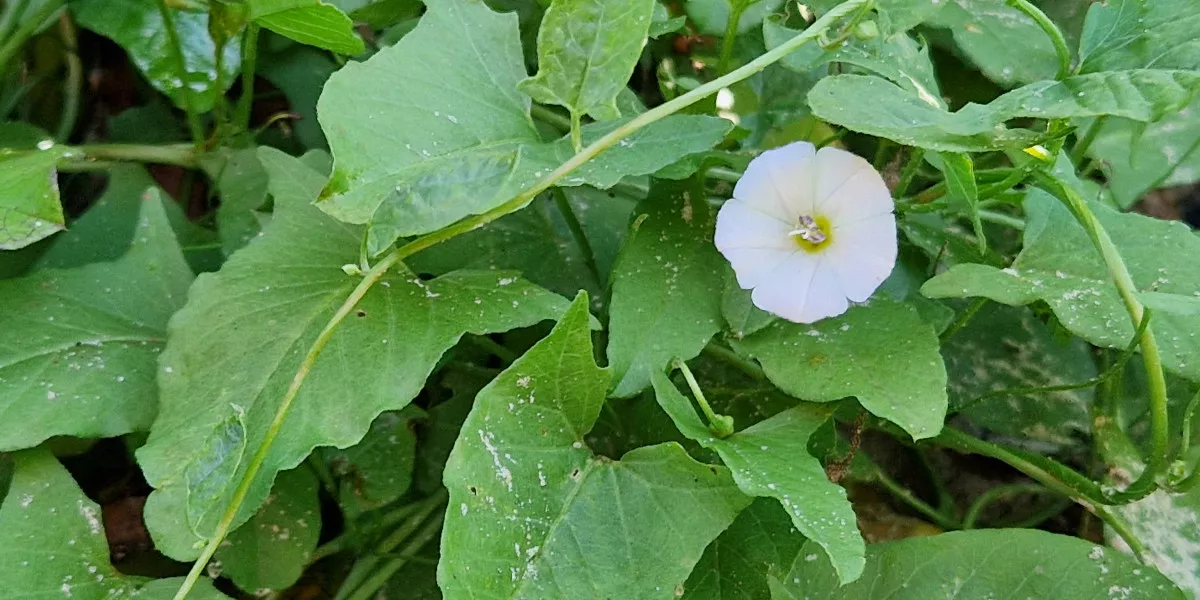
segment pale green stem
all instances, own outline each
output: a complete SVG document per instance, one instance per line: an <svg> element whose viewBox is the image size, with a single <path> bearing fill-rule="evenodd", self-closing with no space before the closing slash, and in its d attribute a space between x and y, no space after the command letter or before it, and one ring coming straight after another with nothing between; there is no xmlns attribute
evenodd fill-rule
<svg viewBox="0 0 1200 600"><path fill-rule="evenodd" d="M194 144L197 149L203 149L205 142L205 137L200 117L195 108L193 91L188 84L189 77L180 39L175 24L172 10L167 4L166 0L157 0L156 4L162 19L168 42L167 52L173 55L175 66L181 84L180 91L180 96L183 101L190 133Z"/></svg>
<svg viewBox="0 0 1200 600"><path fill-rule="evenodd" d="M977 497L964 516L961 529L968 530L974 528L984 509L989 505L999 499L1012 495L1031 493L1045 493L1045 489L1042 485L1033 483L1018 483L991 488Z"/></svg>
<svg viewBox="0 0 1200 600"><path fill-rule="evenodd" d="M63 83L62 111L55 139L62 143L68 143L70 135L74 130L78 115L80 104L80 92L82 87L83 71L82 63L78 54L77 31L69 14L65 12L60 16L59 27L60 35L64 48L64 59L67 69L67 73Z"/></svg>
<svg viewBox="0 0 1200 600"><path fill-rule="evenodd" d="M718 74L727 74L731 62L741 18L744 12L752 2L748 0L732 0L731 9L727 22L727 26L723 36L718 65Z"/></svg>
<svg viewBox="0 0 1200 600"><path fill-rule="evenodd" d="M1107 115L1103 115L1094 119L1078 142L1072 149L1070 155L1072 161L1077 167L1082 165L1088 151L1100 132L1107 120Z"/></svg>
<svg viewBox="0 0 1200 600"><path fill-rule="evenodd" d="M978 209L977 213L981 220L1001 225L1021 231L1025 230L1025 223L1022 219L998 212L988 210Z"/></svg>
<svg viewBox="0 0 1200 600"><path fill-rule="evenodd" d="M557 186L552 192L556 207L566 223L574 241L583 257L585 263L597 283L597 288L605 288L605 279L602 275L595 259L593 250L583 227L562 188Z"/></svg>
<svg viewBox="0 0 1200 600"><path fill-rule="evenodd" d="M1119 503L1136 501L1152 493L1157 485L1157 478L1169 467L1169 420L1166 384L1158 348L1152 326L1146 326L1139 339L1148 385L1151 428L1150 437L1150 452L1144 472L1124 491L1114 495L1114 500ZM1127 268L1114 243L1087 203L1079 193L1050 175L1039 171L1034 174L1041 187L1064 202L1084 229L1100 254L1123 302L1135 329L1142 325L1145 309L1136 296L1137 289Z"/></svg>
<svg viewBox="0 0 1200 600"><path fill-rule="evenodd" d="M945 427L935 441L962 452L987 456L1003 461L1040 483L1054 492L1070 498L1101 519L1119 535L1140 559L1144 556L1145 548L1133 534L1126 523L1100 503L1104 498L1091 496L1023 457L1002 447L972 437L949 427Z"/></svg>
<svg viewBox="0 0 1200 600"><path fill-rule="evenodd" d="M734 426L733 419L729 416L716 413L707 402L702 390L694 376L683 360L677 358L673 362L673 366L681 372L695 399L708 421L710 431L719 438L724 438L734 434Z"/></svg>
<svg viewBox="0 0 1200 600"><path fill-rule="evenodd" d="M347 600L371 600L376 597L379 591L395 573L411 560L413 556L436 537L443 524L444 513L439 513L437 517L427 522L421 530L414 535L401 551L402 557L392 558L376 569L356 592L347 598Z"/></svg>
<svg viewBox="0 0 1200 600"><path fill-rule="evenodd" d="M583 149L581 133L581 116L576 112L572 111L570 117L570 134L574 151L578 153Z"/></svg>
<svg viewBox="0 0 1200 600"><path fill-rule="evenodd" d="M1008 4L1032 18L1035 22L1048 36L1054 47L1058 61L1058 69L1055 78L1059 80L1066 78L1070 73L1070 51L1062 33L1049 17L1042 11L1027 0L1008 0Z"/></svg>
<svg viewBox="0 0 1200 600"><path fill-rule="evenodd" d="M254 96L256 69L256 62L259 28L257 24L252 22L247 25L243 40L242 81L241 95L238 100L235 117L235 132L249 132Z"/></svg>
<svg viewBox="0 0 1200 600"><path fill-rule="evenodd" d="M935 524L944 530L956 530L961 528L960 524L923 501L910 490L904 487L884 473L879 467L875 466L874 476L877 482L893 495L915 510L931 520Z"/></svg>
<svg viewBox="0 0 1200 600"><path fill-rule="evenodd" d="M177 592L174 600L183 600L195 585L208 562L228 533L290 410L291 405L321 353L342 321L352 312L357 304L390 268L413 254L480 227L524 207L538 195L590 160L629 135L690 105L722 89L752 76L803 45L816 39L834 23L872 0L848 0L827 13L798 35L727 75L718 78L674 99L636 116L586 147L514 198L482 214L469 217L438 231L423 236L389 253L367 273L331 318L310 347L287 389L259 447L251 459L228 505L211 538Z"/></svg>
<svg viewBox="0 0 1200 600"><path fill-rule="evenodd" d="M944 344L968 324L973 317L986 305L989 299L981 297L974 300L958 317L939 337L939 343Z"/></svg>
<svg viewBox="0 0 1200 600"><path fill-rule="evenodd" d="M743 174L731 169L719 167L711 167L705 171L707 176L716 179L733 183L735 183L739 181Z"/></svg>

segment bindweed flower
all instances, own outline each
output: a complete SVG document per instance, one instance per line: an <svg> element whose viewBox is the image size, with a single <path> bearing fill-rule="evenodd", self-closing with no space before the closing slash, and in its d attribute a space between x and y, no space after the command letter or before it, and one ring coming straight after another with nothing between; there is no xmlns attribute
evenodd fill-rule
<svg viewBox="0 0 1200 600"><path fill-rule="evenodd" d="M810 143L798 142L763 153L752 161L734 189L733 196L718 212L715 237L716 246L731 264L741 288L752 289L752 301L759 308L793 322L809 323L844 313L852 302L865 302L892 271L898 254L893 200L880 174L865 160L849 152L827 146L817 151Z"/></svg>

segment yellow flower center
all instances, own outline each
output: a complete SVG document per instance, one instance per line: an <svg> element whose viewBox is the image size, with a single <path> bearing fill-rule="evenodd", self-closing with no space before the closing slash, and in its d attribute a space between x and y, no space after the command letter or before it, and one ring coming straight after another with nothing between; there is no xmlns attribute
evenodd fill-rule
<svg viewBox="0 0 1200 600"><path fill-rule="evenodd" d="M799 248L809 253L818 253L832 242L832 229L827 218L821 215L814 216L800 215L796 228L788 233L792 238Z"/></svg>

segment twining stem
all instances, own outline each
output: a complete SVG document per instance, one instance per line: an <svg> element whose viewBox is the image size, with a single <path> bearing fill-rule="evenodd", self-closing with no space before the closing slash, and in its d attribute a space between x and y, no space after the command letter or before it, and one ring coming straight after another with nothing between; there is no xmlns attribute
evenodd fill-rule
<svg viewBox="0 0 1200 600"><path fill-rule="evenodd" d="M1010 215L988 210L980 209L976 211L979 218L983 221L989 222L1004 226L1021 231L1025 230L1025 222L1021 219Z"/></svg>
<svg viewBox="0 0 1200 600"><path fill-rule="evenodd" d="M992 488L979 495L971 505L963 518L962 529L967 530L974 528L985 508L995 501L1011 495L1046 493L1043 485L1032 483L1017 483Z"/></svg>
<svg viewBox="0 0 1200 600"><path fill-rule="evenodd" d="M391 558L381 566L373 571L366 581L351 595L346 600L370 600L377 597L379 591L396 572L411 560L413 556L434 539L440 531L444 517L444 512L439 512L434 518L429 520L405 545L400 552L400 557Z"/></svg>
<svg viewBox="0 0 1200 600"><path fill-rule="evenodd" d="M1188 404L1185 410L1177 459L1181 464L1187 459L1191 446L1192 422L1194 415L1200 403L1200 391L1197 391ZM1200 479L1200 463L1192 466L1190 473L1180 479L1171 482L1176 492L1186 492L1193 488Z"/></svg>
<svg viewBox="0 0 1200 600"><path fill-rule="evenodd" d="M290 410L291 405L324 348L338 327L370 289L395 265L413 254L480 227L526 206L538 195L553 186L564 177L627 136L704 98L764 70L801 46L818 38L837 21L868 4L871 0L848 0L828 12L801 33L736 70L700 86L687 93L636 116L584 148L554 170L508 201L484 213L466 218L438 231L423 236L390 252L368 272L330 319L315 339L298 368L257 450L249 462L213 535L178 590L174 600L183 600L195 585L207 564L229 532Z"/></svg>
<svg viewBox="0 0 1200 600"><path fill-rule="evenodd" d="M923 161L924 149L920 148L914 148L910 150L910 155L904 167L901 172L900 178L893 192L893 197L899 198L904 196L908 189Z"/></svg>
<svg viewBox="0 0 1200 600"><path fill-rule="evenodd" d="M1133 355L1140 341L1142 334L1149 323L1151 313L1148 309L1143 315L1142 320L1129 343L1117 360L1103 372L1097 376L1081 382L1048 386L1008 388L987 392L959 406L958 410L963 411L985 400L997 397L1012 396L1021 396L1074 390L1097 386L1106 382L1123 372L1126 364Z"/></svg>
<svg viewBox="0 0 1200 600"><path fill-rule="evenodd" d="M1080 481L1070 483L1059 477L1018 453L973 437L946 426L934 441L949 448L962 452L987 456L1003 461L1040 483L1051 491L1070 498L1101 519L1115 531L1126 543L1140 560L1144 557L1145 549L1139 540L1134 536L1126 523L1102 504L1104 500L1103 495L1096 484L1071 471ZM1090 490L1081 489L1084 487L1094 488Z"/></svg>
<svg viewBox="0 0 1200 600"><path fill-rule="evenodd" d="M562 188L556 187L552 192L555 204L567 225L573 239L583 257L586 266L595 279L598 288L604 289L606 282L599 269L589 240L575 212Z"/></svg>
<svg viewBox="0 0 1200 600"><path fill-rule="evenodd" d="M242 79L241 92L236 109L234 125L237 132L249 132L252 108L254 101L256 66L259 26L252 21L247 26L243 39L242 58Z"/></svg>
<svg viewBox="0 0 1200 600"><path fill-rule="evenodd" d="M175 62L176 74L180 82L179 92L186 114L190 133L197 151L203 149L205 142L204 130L195 106L193 91L188 83L189 78L187 66L182 47L171 9L167 4L166 0L157 0L156 5L161 16L168 41L168 50Z"/></svg>
<svg viewBox="0 0 1200 600"><path fill-rule="evenodd" d="M960 524L919 498L914 493L897 482L885 473L879 467L875 465L874 477L877 482L893 495L918 512L922 514L943 530L956 530L961 528Z"/></svg>
<svg viewBox="0 0 1200 600"><path fill-rule="evenodd" d="M404 522L382 540L370 554L359 559L354 565L341 586L334 600L345 600L351 597L356 597L365 589L369 589L372 595L380 586L371 587L370 583L380 570L378 566L382 555L390 554L403 542L408 539L440 508L445 504L448 498L448 492L443 488L432 495L419 502L409 505L415 509L410 512ZM442 518L437 518L431 522L439 529ZM415 550L420 550L421 543Z"/></svg>
<svg viewBox="0 0 1200 600"><path fill-rule="evenodd" d="M707 401L700 386L692 373L683 360L677 358L672 362L673 366L681 372L695 399L709 423L709 428L712 433L721 439L734 434L734 425L732 417L716 413Z"/></svg>
<svg viewBox="0 0 1200 600"><path fill-rule="evenodd" d="M1157 478L1165 472L1170 463L1169 446L1169 420L1166 383L1157 344L1152 327L1146 326L1139 339L1148 385L1151 428L1149 457L1144 471L1125 491L1115 494L1114 499L1120 503L1136 501L1152 493L1157 488ZM1047 173L1039 171L1033 174L1041 187L1064 202L1084 229L1100 254L1136 329L1142 324L1146 309L1136 297L1136 287L1128 270L1114 243L1087 203L1077 191Z"/></svg>
<svg viewBox="0 0 1200 600"><path fill-rule="evenodd" d="M77 32L70 15L66 11L59 16L59 32L63 45L64 55L67 71L63 84L62 110L58 127L55 137L60 143L67 143L77 121L80 104L80 94L82 86L83 74L82 63L78 54Z"/></svg>
<svg viewBox="0 0 1200 600"><path fill-rule="evenodd" d="M1038 26L1046 33L1053 45L1058 59L1058 69L1055 78L1061 80L1070 75L1070 52L1065 39L1062 33L1049 17L1042 11L1027 0L1008 0L1008 5L1017 9L1033 19Z"/></svg>
<svg viewBox="0 0 1200 600"><path fill-rule="evenodd" d="M939 343L943 345L951 338L967 325L970 321L988 302L987 298L981 297L975 299L947 328L939 337Z"/></svg>
<svg viewBox="0 0 1200 600"><path fill-rule="evenodd" d="M88 161L103 161L136 162L174 165L192 169L198 166L197 153L191 144L142 145L128 144L92 144L73 147L83 153Z"/></svg>
<svg viewBox="0 0 1200 600"><path fill-rule="evenodd" d="M743 174L737 171L721 167L711 167L705 171L706 176L716 179L733 183L739 182Z"/></svg>
<svg viewBox="0 0 1200 600"><path fill-rule="evenodd" d="M718 65L718 74L724 74L728 72L732 59L733 51L736 45L736 40L742 15L752 2L748 0L732 0L731 5L731 11L727 20L727 26L722 41Z"/></svg>
<svg viewBox="0 0 1200 600"><path fill-rule="evenodd" d="M582 150L581 123L581 116L576 112L572 111L570 117L570 134L574 151L578 153Z"/></svg>
<svg viewBox="0 0 1200 600"><path fill-rule="evenodd" d="M1070 155L1072 162L1077 168L1081 167L1088 151L1106 122L1108 115L1101 115L1093 120L1086 130L1084 134L1072 149Z"/></svg>

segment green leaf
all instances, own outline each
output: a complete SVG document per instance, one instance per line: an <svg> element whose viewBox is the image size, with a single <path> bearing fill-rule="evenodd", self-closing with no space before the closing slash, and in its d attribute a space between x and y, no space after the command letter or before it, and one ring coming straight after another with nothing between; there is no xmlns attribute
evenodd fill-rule
<svg viewBox="0 0 1200 600"><path fill-rule="evenodd" d="M664 35L682 30L686 24L687 20L687 16L682 16L672 17L670 13L663 4L656 1L653 5L651 21L648 32L649 38L657 38Z"/></svg>
<svg viewBox="0 0 1200 600"><path fill-rule="evenodd" d="M0 153L0 189L4 190L0 201L0 250L14 250L31 244L65 229L65 221L60 203L56 167L57 161L67 153L62 147L56 147L52 149L14 157L4 157Z"/></svg>
<svg viewBox="0 0 1200 600"><path fill-rule="evenodd" d="M142 598L146 600L166 600L179 586L183 578L150 581L145 578L125 575L110 564L108 547L100 507L83 494L67 471L46 449L33 449L12 454L15 467L10 488L0 510L0 538L6 541L0 552L0 586L11 600L31 600L52 597L79 598ZM200 600L229 600L213 588L210 580L202 578L190 597Z"/></svg>
<svg viewBox="0 0 1200 600"><path fill-rule="evenodd" d="M538 73L520 82L519 89L539 103L564 106L576 117L586 114L598 120L611 120L622 116L616 104L617 94L625 87L645 45L656 0L555 0L543 16L538 37Z"/></svg>
<svg viewBox="0 0 1200 600"><path fill-rule="evenodd" d="M338 501L347 517L385 505L397 499L407 491L412 483L417 440L414 430L414 421L423 417L423 411L411 405L402 410L385 412L377 417L360 443L343 450L328 450L322 453L332 475L339 480Z"/></svg>
<svg viewBox="0 0 1200 600"><path fill-rule="evenodd" d="M649 387L652 374L661 372L675 358L686 360L696 357L721 326L720 304L725 262L713 246L714 216L706 201L703 186L693 182L657 182L637 211L647 216L640 226L629 234L613 278L607 354L615 382L612 396L629 397Z"/></svg>
<svg viewBox="0 0 1200 600"><path fill-rule="evenodd" d="M1190 296L1157 292L1142 292L1137 294L1138 298L1148 308L1155 311L1163 311L1175 314L1189 316L1200 316L1200 294L1194 294Z"/></svg>
<svg viewBox="0 0 1200 600"><path fill-rule="evenodd" d="M857 581L841 588L826 560L808 545L801 549L788 575L772 580L772 600L816 600L928 600L932 598L970 598L1083 600L1097 598L1129 600L1184 600L1184 595L1165 577L1122 553L1077 538L1024 528L954 532L873 545L868 548L866 573Z"/></svg>
<svg viewBox="0 0 1200 600"><path fill-rule="evenodd" d="M574 214L579 219L602 280L598 281L590 272L587 259L560 210L551 198L544 196L533 202L528 208L506 216L483 227L449 240L415 255L410 263L414 271L439 274L462 268L517 270L531 282L563 295L571 295L582 289L601 296L615 257L621 243L636 201L628 197L587 187L563 189Z"/></svg>
<svg viewBox="0 0 1200 600"><path fill-rule="evenodd" d="M1194 487L1180 494L1161 489L1138 501L1113 507L1114 512L1126 523L1131 534L1143 544L1148 562L1187 593L1187 597L1194 598L1200 593L1200 575L1195 567L1200 557L1200 489ZM1140 475L1145 468L1135 446L1128 444L1106 444L1104 459L1114 467L1110 470L1110 478L1130 480ZM1105 527L1105 536L1110 544L1125 551L1127 545L1111 528ZM1192 452L1180 458L1194 463L1196 454Z"/></svg>
<svg viewBox="0 0 1200 600"><path fill-rule="evenodd" d="M885 33L898 34L924 23L944 8L943 0L876 0L875 8L879 15ZM840 4L841 0L811 0L805 3L809 8L815 11L817 15L821 15Z"/></svg>
<svg viewBox="0 0 1200 600"><path fill-rule="evenodd" d="M889 139L905 145L949 152L968 152L993 150L1008 147L1025 147L1035 142L1037 135L1031 131L1005 129L1000 122L984 120L975 121L981 111L979 105L969 105L957 113L951 113L882 78L859 75L835 75L820 79L808 94L808 102L814 115L826 121L855 131ZM970 111L974 127L962 127L969 107L977 107ZM960 129L975 130L965 134L959 133Z"/></svg>
<svg viewBox="0 0 1200 600"><path fill-rule="evenodd" d="M1103 123L1089 151L1089 155L1099 160L1114 198L1121 208L1130 208L1147 192L1154 188L1181 186L1193 183L1200 179L1200 96L1187 106L1156 121L1147 124L1126 119L1112 118Z"/></svg>
<svg viewBox="0 0 1200 600"><path fill-rule="evenodd" d="M146 445L138 451L138 460L155 491L147 503L147 522L159 548L171 556L189 560L197 554L194 544L210 537L253 453L258 452L289 385L318 334L362 279L344 274L341 266L358 262L362 228L337 223L311 205L326 179L319 172L276 150L263 147L258 155L269 175L275 216L261 238L233 255L219 273L201 275L190 291L188 304L173 318L159 374L161 393L159 414ZM399 265L372 287L331 337L287 413L287 417L233 522L235 526L249 518L265 499L276 473L296 466L317 446L349 447L360 441L380 412L404 408L418 392L443 353L465 333L481 334L530 325L562 313L566 300L528 284L510 272L457 272L424 282ZM236 443L238 426L244 426L244 443ZM353 402L347 402L347 390L353 390Z"/></svg>
<svg viewBox="0 0 1200 600"><path fill-rule="evenodd" d="M1059 81L1043 81L1008 92L987 105L968 104L957 112L950 113L881 78L858 75L840 75L823 78L809 93L809 102L814 114L828 121L861 132L888 138L903 144L950 152L979 151L1017 145L1029 141L1029 132L1003 129L1004 122L1016 118L1054 119L1111 115L1142 121L1153 121L1186 105L1200 87L1200 72L1142 69L1075 76Z"/></svg>
<svg viewBox="0 0 1200 600"><path fill-rule="evenodd" d="M1135 330L1098 253L1068 210L1048 194L1035 189L1025 199L1026 226L1023 249L1009 268L1003 270L984 265L960 264L924 284L921 293L934 298L981 296L1013 306L1044 300L1067 329L1095 345L1119 349L1127 346ZM1138 289L1190 296L1200 292L1200 275L1192 258L1200 254L1200 239L1185 224L1158 220L1135 214L1124 214L1095 203L1092 208L1118 248ZM1152 314L1150 326L1156 334L1164 368L1190 379L1200 380L1200 341L1194 333L1200 329L1200 317L1159 311Z"/></svg>
<svg viewBox="0 0 1200 600"><path fill-rule="evenodd" d="M853 307L844 315L807 326L777 320L761 331L732 342L737 351L757 358L769 379L788 395L808 401L827 402L853 395L869 411L900 426L916 439L931 437L940 431L947 411L946 374L936 334L911 305L875 298L868 304Z"/></svg>
<svg viewBox="0 0 1200 600"><path fill-rule="evenodd" d="M908 35L901 34L893 36L880 36L867 40L852 37L834 50L827 50L819 44L806 44L784 57L781 63L789 68L801 73L807 73L813 68L835 62L852 65L878 74L916 95L930 105L944 108L928 48L920 45ZM763 34L768 51L782 44L802 32L785 27L779 18L771 17L763 22Z"/></svg>
<svg viewBox="0 0 1200 600"><path fill-rule="evenodd" d="M865 543L858 531L856 518L844 489L829 480L821 463L807 451L809 438L830 419L832 411L811 405L798 405L725 438L716 438L701 420L687 398L683 396L665 374L657 371L652 378L658 402L686 436L717 452L731 472L739 488L748 495L776 498L791 518L793 524L804 536L820 544L831 558L843 583L853 581L861 574L864 562Z"/></svg>
<svg viewBox="0 0 1200 600"><path fill-rule="evenodd" d="M949 380L950 407L953 412L963 411L974 422L994 432L1062 447L1073 447L1090 432L1090 408L1096 392L1093 387L1045 393L994 396L964 408L985 394L1002 390L1066 385L1086 381L1099 375L1088 344L1077 339L1061 340L1029 310L990 304L979 311L966 326L947 341L943 349Z"/></svg>
<svg viewBox="0 0 1200 600"><path fill-rule="evenodd" d="M941 170L945 178L947 196L951 203L968 216L972 223L979 253L984 254L987 250L987 242L982 223L978 210L978 191L975 179L974 164L969 154L943 152L938 155Z"/></svg>
<svg viewBox="0 0 1200 600"><path fill-rule="evenodd" d="M108 169L108 182L103 194L64 232L49 240L50 245L37 261L36 268L73 268L92 263L118 260L128 252L137 235L139 217L151 191L157 194L167 219L193 271L214 270L223 258L218 250L189 250L188 246L209 246L215 241L214 233L189 221L179 205L159 189L155 181L143 167L134 165L117 165Z"/></svg>
<svg viewBox="0 0 1200 600"><path fill-rule="evenodd" d="M355 33L353 21L334 5L317 0L250 0L246 3L249 10L249 17L260 26L301 43L322 48L345 55L356 55L364 52L365 47L361 38Z"/></svg>
<svg viewBox="0 0 1200 600"><path fill-rule="evenodd" d="M311 470L303 467L279 473L271 494L261 509L244 525L231 533L214 556L222 564L222 574L230 578L240 589L253 593L263 590L282 590L296 584L316 547L321 528L320 508L317 495L317 481Z"/></svg>
<svg viewBox="0 0 1200 600"><path fill-rule="evenodd" d="M789 566L805 540L794 528L788 515L777 502L767 499L757 499L734 520L733 524L711 543L684 586L683 600L764 600L770 597L766 574L772 570L780 573Z"/></svg>
<svg viewBox="0 0 1200 600"><path fill-rule="evenodd" d="M732 2L743 0L687 0L683 5L688 17L697 29L697 33L718 36L722 36L725 32L732 11L731 6ZM784 0L759 0L750 2L738 21L737 33L745 34L759 27L765 17L777 11L784 4Z"/></svg>
<svg viewBox="0 0 1200 600"><path fill-rule="evenodd" d="M1110 0L1104 3L1093 3L1088 12L1080 42L1079 72L1084 73L1151 67L1161 69L1200 69L1200 40L1194 35L1200 25L1200 7L1189 0Z"/></svg>
<svg viewBox="0 0 1200 600"><path fill-rule="evenodd" d="M265 43L260 46L256 70L257 74L279 88L287 98L290 111L300 117L291 122L291 135L300 146L307 149L325 149L327 144L317 116L317 102L326 81L339 67L330 54L313 47L294 43L273 51L270 45Z"/></svg>
<svg viewBox="0 0 1200 600"><path fill-rule="evenodd" d="M21 426L0 428L0 451L31 447L57 434L89 438L111 437L146 429L154 418L157 396L155 365L165 343L167 320L184 302L192 275L174 239L158 191L151 191L143 202L132 247L122 258L110 263L99 263L73 269L39 271L28 277L0 282L0 305L11 308L0 313L0 330L6 333L0 346L0 408L7 421Z"/></svg>
<svg viewBox="0 0 1200 600"><path fill-rule="evenodd" d="M617 461L592 454L582 441L603 407L609 372L595 365L588 327L587 298L582 293L553 331L481 391L446 467L445 482L450 491L438 578L446 597L507 598L572 598L671 599L709 544L750 501L736 489L726 469L694 462L677 443L638 448Z"/></svg>
<svg viewBox="0 0 1200 600"><path fill-rule="evenodd" d="M209 17L207 12L194 12L171 9L187 72L180 73L178 55L173 49L167 29L155 0L72 0L70 6L80 26L111 39L125 49L134 65L156 89L168 96L177 107L186 110L190 104L184 95L191 94L190 107L199 113L208 112L233 83L240 69L241 45L237 39L232 40L221 49L221 74L217 72L217 47L208 30Z"/></svg>
<svg viewBox="0 0 1200 600"><path fill-rule="evenodd" d="M1003 0L950 0L943 9L933 14L927 21L929 25L949 29L958 50L990 79L1004 87L1012 87L1018 84L1053 79L1057 69L1057 59L1053 44L1037 24L1029 17Z"/></svg>
<svg viewBox="0 0 1200 600"><path fill-rule="evenodd" d="M525 75L515 14L496 14L477 0L434 0L416 28L393 47L382 50L364 63L351 63L330 78L317 107L335 159L334 176L320 208L343 222L372 224L372 253L386 248L398 237L426 233L502 204L571 157L575 151L567 138L543 144L529 116L529 98L517 91L517 84ZM650 174L684 156L707 149L722 139L733 124L715 117L676 115L643 128L558 182L564 186L590 185L608 189L626 176ZM618 127L621 122L603 122L583 127L583 142L589 143Z"/></svg>
<svg viewBox="0 0 1200 600"><path fill-rule="evenodd" d="M228 255L244 246L261 232L260 221L256 213L266 202L268 195L268 182L267 175L258 158L257 147L236 150L230 153L210 175L215 182L221 199L216 212L216 220L223 253Z"/></svg>

